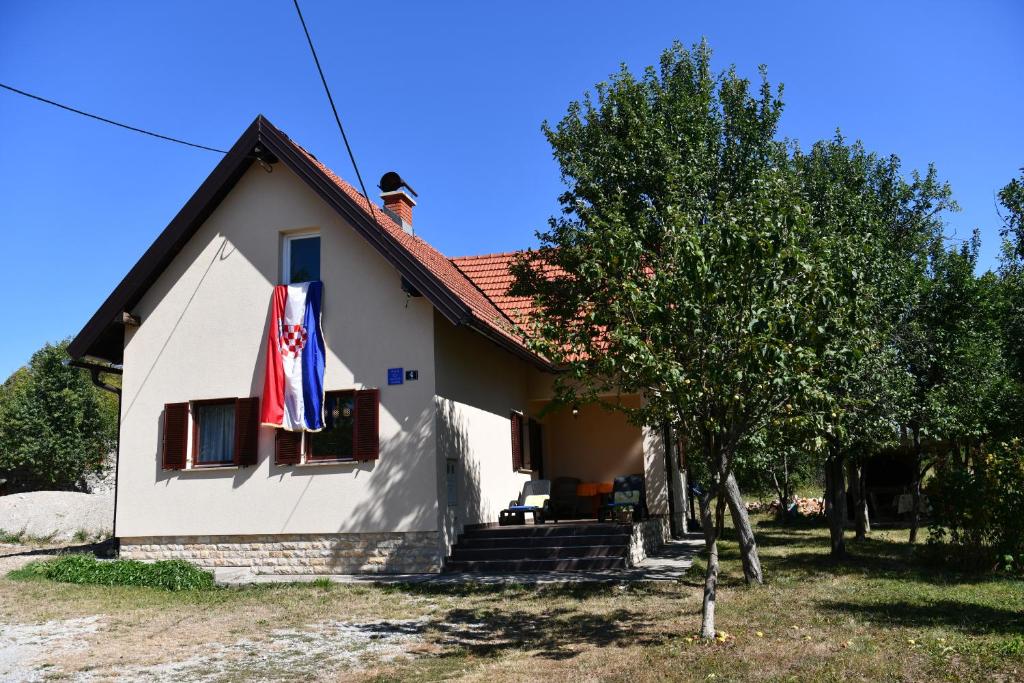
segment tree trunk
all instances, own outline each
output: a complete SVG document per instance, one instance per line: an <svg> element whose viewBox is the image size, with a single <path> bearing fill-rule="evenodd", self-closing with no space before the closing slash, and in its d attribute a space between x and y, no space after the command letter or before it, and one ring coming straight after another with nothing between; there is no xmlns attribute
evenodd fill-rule
<svg viewBox="0 0 1024 683"><path fill-rule="evenodd" d="M727 500L734 526L738 536L745 580L747 584L763 584L763 576L756 540L750 522L747 510L734 475L729 473L725 486Z"/></svg>
<svg viewBox="0 0 1024 683"><path fill-rule="evenodd" d="M702 608L702 615L701 636L706 639L712 639L716 636L715 623L715 605L719 565L717 536L718 531L711 512L711 492L707 491L699 500L702 527L704 531L705 540L708 556ZM721 503L721 495L718 502Z"/></svg>
<svg viewBox="0 0 1024 683"><path fill-rule="evenodd" d="M920 428L915 425L913 429L914 465L914 480L912 483L912 506L909 539L910 544L916 543L917 539L920 513L921 485L921 479L923 478L922 467L922 451L920 435Z"/></svg>
<svg viewBox="0 0 1024 683"><path fill-rule="evenodd" d="M870 523L864 481L863 465L852 460L849 464L849 488L855 512L855 540L862 541L866 539L866 534L870 532Z"/></svg>
<svg viewBox="0 0 1024 683"><path fill-rule="evenodd" d="M844 479L845 479L844 456L838 448L833 448L826 465L826 482L827 486L826 499L830 527L831 553L832 558L840 558L845 556L845 546L844 529L847 515Z"/></svg>
<svg viewBox="0 0 1024 683"><path fill-rule="evenodd" d="M788 467L788 456L783 453L783 467L782 471L783 477L781 481L774 469L771 473L779 504L779 508L777 518L785 524L789 518L789 506L791 497L790 490L790 479Z"/></svg>

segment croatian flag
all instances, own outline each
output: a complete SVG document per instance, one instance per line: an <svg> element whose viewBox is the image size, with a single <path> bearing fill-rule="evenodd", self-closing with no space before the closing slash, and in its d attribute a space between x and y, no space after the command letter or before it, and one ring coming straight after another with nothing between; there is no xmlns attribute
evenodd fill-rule
<svg viewBox="0 0 1024 683"><path fill-rule="evenodd" d="M322 281L276 286L273 292L264 389L261 411L261 424L292 431L321 431L323 426L325 350L321 322Z"/></svg>

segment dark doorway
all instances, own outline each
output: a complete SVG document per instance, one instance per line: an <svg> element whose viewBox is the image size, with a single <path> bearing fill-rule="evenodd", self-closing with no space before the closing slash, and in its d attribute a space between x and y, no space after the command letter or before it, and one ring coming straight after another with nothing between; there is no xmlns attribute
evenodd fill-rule
<svg viewBox="0 0 1024 683"><path fill-rule="evenodd" d="M539 422L531 418L528 422L528 432L530 455L530 463L531 469L538 473L538 478L545 479L544 469L543 446L543 427Z"/></svg>

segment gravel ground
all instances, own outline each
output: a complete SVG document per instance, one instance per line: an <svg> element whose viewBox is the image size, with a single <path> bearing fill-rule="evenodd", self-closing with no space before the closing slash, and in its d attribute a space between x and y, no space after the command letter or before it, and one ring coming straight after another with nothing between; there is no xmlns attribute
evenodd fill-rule
<svg viewBox="0 0 1024 683"><path fill-rule="evenodd" d="M39 624L0 624L0 683L52 680L93 681L135 681L207 683L224 680L271 681L282 679L335 680L345 672L358 671L368 666L416 656L424 644L422 635L426 620L375 621L360 623L334 621L309 625L301 629L278 629L271 632L269 638L256 641L244 638L230 643L203 643L200 654L184 659L167 661L144 666L117 666L89 671L71 671L80 651L90 648L90 640L104 629L104 619L96 615L74 619L54 620Z"/></svg>
<svg viewBox="0 0 1024 683"><path fill-rule="evenodd" d="M90 540L110 534L113 523L113 491L100 494L92 494L64 491L40 491L36 492L16 494L0 497L0 531L35 539L43 538L56 541L80 540L83 533Z"/></svg>
<svg viewBox="0 0 1024 683"><path fill-rule="evenodd" d="M37 661L45 656L64 655L87 648L86 637L96 632L99 625L99 616L90 616L76 619L55 620L40 624L0 624L0 683L38 681L48 679L53 672L44 667L35 666Z"/></svg>

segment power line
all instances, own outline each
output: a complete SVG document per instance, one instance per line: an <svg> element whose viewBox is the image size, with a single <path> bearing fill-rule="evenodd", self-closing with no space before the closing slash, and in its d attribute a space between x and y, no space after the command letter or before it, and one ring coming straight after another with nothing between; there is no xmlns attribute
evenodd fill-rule
<svg viewBox="0 0 1024 683"><path fill-rule="evenodd" d="M228 151L194 143L135 127L80 110L18 89L0 82L0 87L20 95L87 117L116 126L164 140L204 150L225 154Z"/></svg>
<svg viewBox="0 0 1024 683"><path fill-rule="evenodd" d="M340 132L361 188L363 196L366 200L371 216L374 215L373 208L367 192L353 153L330 91L321 66L311 37L297 0L292 0L303 28L314 60Z"/></svg>

